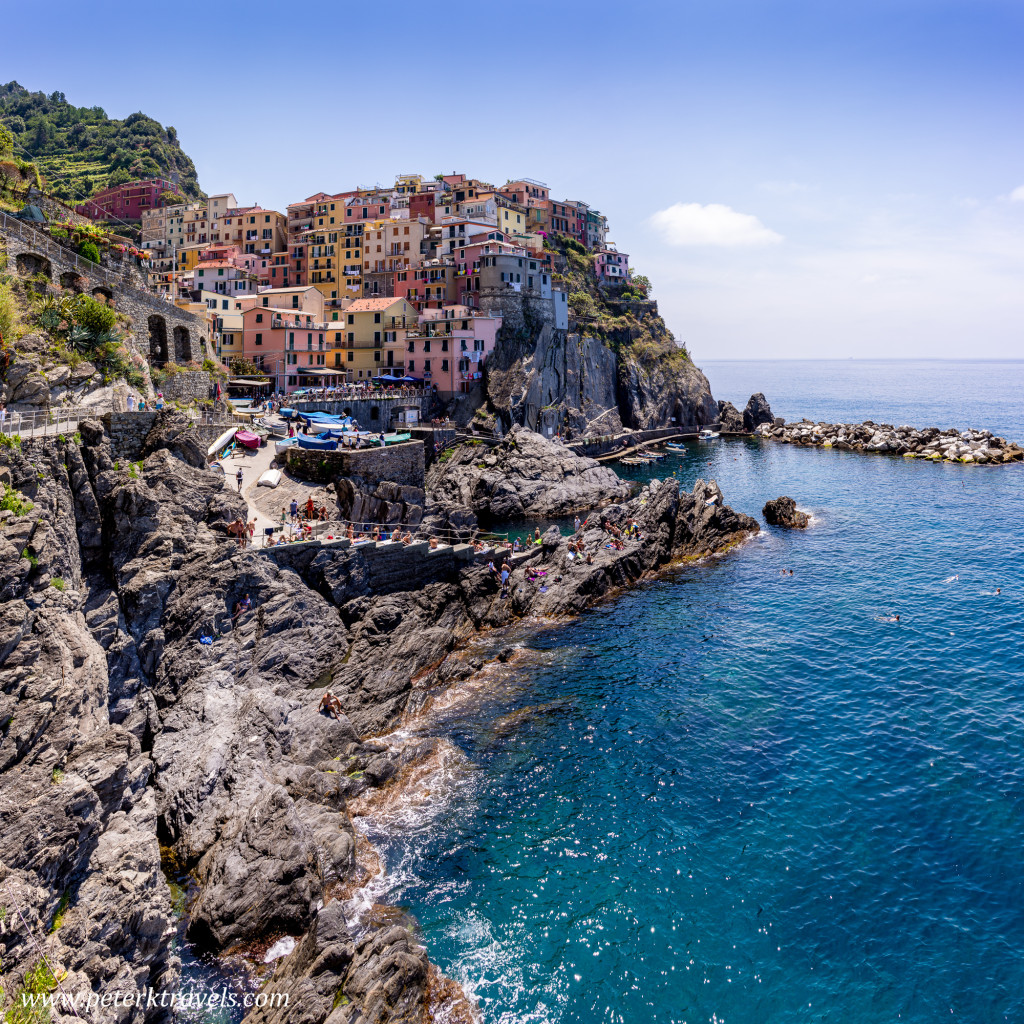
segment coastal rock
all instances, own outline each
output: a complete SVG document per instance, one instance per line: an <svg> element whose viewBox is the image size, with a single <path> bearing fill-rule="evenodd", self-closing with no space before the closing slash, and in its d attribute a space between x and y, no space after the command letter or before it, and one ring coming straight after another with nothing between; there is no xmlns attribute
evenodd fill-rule
<svg viewBox="0 0 1024 1024"><path fill-rule="evenodd" d="M0 550L0 879L71 988L137 993L144 987L175 991L179 981L171 898L163 867L197 881L187 928L199 946L215 954L293 936L296 948L275 967L273 982L296 999L286 1013L268 1008L253 1021L425 1021L436 979L408 920L388 914L345 915L350 900L374 875L360 859L351 802L402 777L429 741L398 748L378 739L455 671L448 656L483 628L508 625L525 615L577 614L596 600L672 562L717 553L758 531L757 522L726 507L717 484L699 481L688 494L674 480L654 481L632 500L610 471L520 428L498 450L470 447L450 489L459 496L464 483L479 508L511 492L522 509L539 507L533 483L563 494L559 501L615 502L589 514L580 534L589 562L554 528L514 562L507 598L483 563L452 557L440 576L399 580L386 592L371 589L366 548L239 549L226 534L226 524L247 509L221 478L194 464L197 438L165 415L148 437L142 471L117 468L99 422L80 424L81 444L49 437L0 451L3 473L34 507L25 515L4 514ZM21 977L39 957L21 930L0 930L5 977ZM438 508L468 524L475 511L466 501L452 501ZM342 704L339 719L317 710L328 688ZM120 1015L122 1024L143 1024L142 1010ZM616 537L635 523L643 539ZM253 609L234 614L246 594Z"/></svg>
<svg viewBox="0 0 1024 1024"><path fill-rule="evenodd" d="M718 417L721 431L727 433L741 433L745 431L743 414L729 401L718 400Z"/></svg>
<svg viewBox="0 0 1024 1024"><path fill-rule="evenodd" d="M500 445L493 448L465 444L456 450L448 461L434 465L428 474L427 487L431 500L468 508L475 514L493 520L570 515L622 499L629 489L613 471L591 459L577 455L565 446L519 426L514 426Z"/></svg>
<svg viewBox="0 0 1024 1024"><path fill-rule="evenodd" d="M631 349L621 360L619 379L623 405L629 425L637 429L650 429L675 424L681 427L701 427L717 422L718 409L706 377L690 360L681 347L670 359L646 359Z"/></svg>
<svg viewBox="0 0 1024 1024"><path fill-rule="evenodd" d="M791 497L782 496L766 502L762 511L766 521L771 525L787 528L806 528L809 522L807 514L798 510L795 502Z"/></svg>
<svg viewBox="0 0 1024 1024"><path fill-rule="evenodd" d="M743 429L748 432L755 432L762 424L774 425L774 418L767 400L763 393L755 393L750 398L743 412Z"/></svg>

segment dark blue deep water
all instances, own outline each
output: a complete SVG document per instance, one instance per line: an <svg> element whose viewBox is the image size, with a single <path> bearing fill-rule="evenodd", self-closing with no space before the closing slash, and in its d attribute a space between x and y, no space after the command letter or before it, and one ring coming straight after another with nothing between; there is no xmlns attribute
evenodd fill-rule
<svg viewBox="0 0 1024 1024"><path fill-rule="evenodd" d="M520 632L521 656L484 674L430 718L426 728L449 739L463 756L436 779L430 802L403 817L401 830L370 822L391 874L385 898L407 906L420 922L432 958L475 997L486 1021L754 1024L821 1021L855 1024L1024 1021L1024 467L990 470L739 441L694 445L675 470L683 483L711 475L734 507L759 517L765 499L787 493L815 517L805 534L765 529L759 538L721 558L675 570L569 623ZM986 427L1024 440L1024 364L707 364L715 394L742 406L751 390L764 390L779 415Z"/></svg>

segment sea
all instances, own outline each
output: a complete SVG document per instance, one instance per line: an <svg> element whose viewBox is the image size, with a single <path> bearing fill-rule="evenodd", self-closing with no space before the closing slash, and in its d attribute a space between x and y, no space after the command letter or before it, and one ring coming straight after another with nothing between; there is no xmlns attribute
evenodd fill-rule
<svg viewBox="0 0 1024 1024"><path fill-rule="evenodd" d="M500 1024L758 1024L1024 1022L1024 467L985 468L721 439L689 445L682 458L620 472L636 479L674 475L682 486L713 477L730 505L759 519L765 500L787 494L813 517L806 532L769 528L728 554L667 571L568 622L532 622L480 644L512 645L513 653L436 700L405 732L436 736L446 752L405 803L360 820L387 867L372 898L404 907L414 917L433 961L468 993L484 1021ZM1024 442L1024 362L705 362L714 394L741 407L759 390L782 417L984 429Z"/></svg>

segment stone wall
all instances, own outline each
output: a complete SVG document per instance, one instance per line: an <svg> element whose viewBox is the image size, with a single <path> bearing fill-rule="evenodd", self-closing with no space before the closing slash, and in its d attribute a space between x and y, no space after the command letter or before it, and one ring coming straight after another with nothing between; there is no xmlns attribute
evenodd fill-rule
<svg viewBox="0 0 1024 1024"><path fill-rule="evenodd" d="M289 448L286 457L287 469L303 479L323 483L333 482L340 478L349 478L362 490L373 490L380 482L391 482L407 487L423 488L425 475L425 456L423 442L410 441L383 448L346 449L318 451L294 446Z"/></svg>
<svg viewBox="0 0 1024 1024"><path fill-rule="evenodd" d="M55 288L88 293L103 298L131 319L130 345L151 363L182 362L212 358L207 321L202 317L187 312L139 286L138 269L126 263L122 266L101 267L80 258L73 252L59 245L38 229L21 223L10 217L4 217L0 222L0 230L12 268L23 274L43 273Z"/></svg>
<svg viewBox="0 0 1024 1024"><path fill-rule="evenodd" d="M695 425L685 425L681 427L669 427L635 431L622 434L582 439L567 445L576 454L594 458L631 448L642 443L661 439L678 438L696 438L702 427Z"/></svg>
<svg viewBox="0 0 1024 1024"><path fill-rule="evenodd" d="M165 397L187 401L191 400L202 401L211 398L213 393L213 384L210 374L204 371L182 371L171 375L163 382L161 389Z"/></svg>
<svg viewBox="0 0 1024 1024"><path fill-rule="evenodd" d="M136 461L142 457L148 435L157 426L165 427L172 426L193 431L200 442L209 445L221 435L231 424L227 423L200 425L194 424L184 414L174 411L158 411L132 412L121 411L106 414L101 418L105 429L110 437L112 457L118 460Z"/></svg>

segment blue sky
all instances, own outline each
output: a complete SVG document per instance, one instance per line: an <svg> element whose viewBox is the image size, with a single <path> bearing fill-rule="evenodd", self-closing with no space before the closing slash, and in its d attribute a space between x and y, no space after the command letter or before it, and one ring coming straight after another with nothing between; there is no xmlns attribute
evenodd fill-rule
<svg viewBox="0 0 1024 1024"><path fill-rule="evenodd" d="M1024 91L1024 2L681 0L671 3L525 3L497 8L459 1L445 4L177 4L171 9L105 2L102 13L60 0L47 9L68 45L7 51L1 76L122 116L139 109L176 128L206 191L233 190L240 200L279 208L315 192L390 181L397 171L461 171L496 182L524 174L546 181L559 196L588 200L610 217L613 239L652 280L666 321L697 359L824 356L1024 357L1024 143L1019 121ZM246 134L262 125L273 127L278 145L261 161L246 155Z"/></svg>

